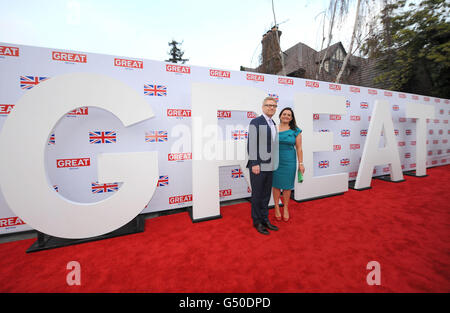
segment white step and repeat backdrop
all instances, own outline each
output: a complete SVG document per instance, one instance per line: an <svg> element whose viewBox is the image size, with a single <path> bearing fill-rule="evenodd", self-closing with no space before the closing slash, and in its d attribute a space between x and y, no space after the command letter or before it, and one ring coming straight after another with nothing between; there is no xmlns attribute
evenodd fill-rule
<svg viewBox="0 0 450 313"><path fill-rule="evenodd" d="M202 67L171 64L163 62L97 54L0 43L0 131L9 114L14 111L15 103L30 89L41 82L58 75L73 72L89 72L107 75L125 83L133 88L145 98L155 114L154 118L127 128L123 126L112 113L96 108L85 107L80 102L80 107L64 116L49 135L46 156L49 188L70 200L83 203L97 202L110 196L120 188L121 182L97 183L97 154L106 152L143 151L158 151L160 172L156 193L141 213L155 212L192 206L191 132L190 87L192 82L203 82L256 87L279 100L279 113L283 107L293 107L294 93L299 92L327 94L344 96L347 100L347 115L314 115L314 131L334 133L334 151L314 153L314 175L319 176L348 172L350 181L356 177L375 99L389 100L403 171L415 170L415 120L405 117L405 103L414 101L435 106L435 118L427 123L427 167L449 164L450 151L448 141L450 133L448 122L450 115L449 100L362 87L328 83L324 82ZM246 141L249 121L255 117L255 113L240 111L218 111L217 116L224 139ZM220 199L224 201L249 197L250 191L238 165L220 168ZM0 191L0 234L31 230L8 207ZM375 167L374 176L389 174L389 167ZM28 196L25 188L22 195ZM28 142L17 142L19 146Z"/></svg>

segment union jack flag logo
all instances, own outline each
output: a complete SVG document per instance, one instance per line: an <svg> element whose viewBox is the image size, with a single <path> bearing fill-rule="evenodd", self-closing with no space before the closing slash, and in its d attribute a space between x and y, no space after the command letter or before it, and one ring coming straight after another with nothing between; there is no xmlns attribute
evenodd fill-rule
<svg viewBox="0 0 450 313"><path fill-rule="evenodd" d="M360 131L360 136L367 136L368 130L366 129L364 129Z"/></svg>
<svg viewBox="0 0 450 313"><path fill-rule="evenodd" d="M350 164L350 160L348 158L344 158L340 160L340 165L342 166L346 166Z"/></svg>
<svg viewBox="0 0 450 313"><path fill-rule="evenodd" d="M236 140L247 139L248 137L248 132L243 130L236 130L238 131L233 131L232 136L234 140Z"/></svg>
<svg viewBox="0 0 450 313"><path fill-rule="evenodd" d="M112 143L116 143L116 132L114 131L92 131L94 132L89 132L89 140L91 144L97 144Z"/></svg>
<svg viewBox="0 0 450 313"><path fill-rule="evenodd" d="M91 190L93 194L105 193L114 192L118 191L118 183L114 183L100 184L96 182L95 183L91 183Z"/></svg>
<svg viewBox="0 0 450 313"><path fill-rule="evenodd" d="M25 90L28 90L32 88L38 84L48 79L48 77L27 76L26 76L20 76L20 87Z"/></svg>
<svg viewBox="0 0 450 313"><path fill-rule="evenodd" d="M405 131L406 135L411 135L412 133L411 129L408 129Z"/></svg>
<svg viewBox="0 0 450 313"><path fill-rule="evenodd" d="M346 100L346 108L350 108L351 104L352 103L348 100Z"/></svg>
<svg viewBox="0 0 450 313"><path fill-rule="evenodd" d="M144 95L153 96L167 96L167 87L162 85L144 84Z"/></svg>
<svg viewBox="0 0 450 313"><path fill-rule="evenodd" d="M53 132L50 136L48 143L48 145L55 145L55 135Z"/></svg>
<svg viewBox="0 0 450 313"><path fill-rule="evenodd" d="M58 185L53 185L54 190L57 192L59 192L59 188Z"/></svg>
<svg viewBox="0 0 450 313"><path fill-rule="evenodd" d="M159 187L168 186L169 184L169 177L167 176L159 176L159 179L157 185Z"/></svg>
<svg viewBox="0 0 450 313"><path fill-rule="evenodd" d="M232 178L237 179L235 178L240 178L244 177L243 173L240 168L236 168L238 169L232 169L231 174Z"/></svg>
<svg viewBox="0 0 450 313"><path fill-rule="evenodd" d="M368 103L366 102L362 102L361 101L360 106L362 109L367 109L368 107Z"/></svg>
<svg viewBox="0 0 450 313"><path fill-rule="evenodd" d="M350 135L350 130L348 129L345 129L341 130L341 136L344 137L349 137Z"/></svg>
<svg viewBox="0 0 450 313"><path fill-rule="evenodd" d="M277 104L279 100L279 96L277 94L273 94L269 93L268 96L270 97L272 97L276 100Z"/></svg>
<svg viewBox="0 0 450 313"><path fill-rule="evenodd" d="M399 110L399 106L397 105L393 105L392 109L394 110L392 111L398 111Z"/></svg>
<svg viewBox="0 0 450 313"><path fill-rule="evenodd" d="M329 161L327 160L323 160L325 161L320 161L319 164L319 168L328 168L329 166Z"/></svg>
<svg viewBox="0 0 450 313"><path fill-rule="evenodd" d="M330 132L330 130L328 129L320 129L319 132Z"/></svg>
<svg viewBox="0 0 450 313"><path fill-rule="evenodd" d="M146 142L167 142L168 140L168 132L166 131L149 131L151 132L146 132L145 139Z"/></svg>
<svg viewBox="0 0 450 313"><path fill-rule="evenodd" d="M394 129L394 133L397 137L399 134L399 130L398 129Z"/></svg>

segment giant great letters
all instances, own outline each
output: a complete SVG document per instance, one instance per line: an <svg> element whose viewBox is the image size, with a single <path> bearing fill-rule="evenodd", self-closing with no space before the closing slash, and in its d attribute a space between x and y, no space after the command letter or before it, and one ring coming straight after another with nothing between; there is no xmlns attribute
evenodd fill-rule
<svg viewBox="0 0 450 313"><path fill-rule="evenodd" d="M138 214L192 206L193 222L220 217L220 201L250 197L250 193L246 163L246 137L250 120L261 113L262 99L269 95L279 99L279 106L274 119L279 124L278 113L285 107L292 107L302 130L304 163L306 168L304 183L295 183L294 199L300 201L347 192L349 180L356 180L356 187L368 187L372 177L390 174L393 180L401 180L403 171L416 169L416 176L426 175L426 167L449 164L449 100L366 88L267 75L168 64L160 62L84 53L54 51L48 49L0 43L4 51L15 51L0 56L0 234L33 228L54 236L66 238L85 238L107 233L125 224ZM62 56L79 55L83 58L67 57Z"/></svg>

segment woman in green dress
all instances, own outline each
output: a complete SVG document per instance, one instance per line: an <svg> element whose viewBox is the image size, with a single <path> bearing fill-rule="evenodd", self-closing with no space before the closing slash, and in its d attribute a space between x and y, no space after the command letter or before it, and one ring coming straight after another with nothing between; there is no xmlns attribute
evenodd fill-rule
<svg viewBox="0 0 450 313"><path fill-rule="evenodd" d="M273 182L272 184L273 196L275 204L275 218L280 221L282 217L286 223L289 219L289 214L288 207L291 191L294 187L294 184L297 171L297 158L298 160L298 170L304 173L305 169L303 165L302 138L301 129L297 127L293 110L290 108L285 108L279 113L280 123L278 126L279 148L278 168L273 173ZM283 205L284 211L282 216L281 214L279 204L281 190L283 190Z"/></svg>

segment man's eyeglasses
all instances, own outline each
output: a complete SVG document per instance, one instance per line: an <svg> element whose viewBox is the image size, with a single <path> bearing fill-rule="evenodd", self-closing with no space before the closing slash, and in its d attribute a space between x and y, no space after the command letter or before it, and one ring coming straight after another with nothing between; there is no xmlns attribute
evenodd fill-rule
<svg viewBox="0 0 450 313"><path fill-rule="evenodd" d="M275 104L265 104L265 106L273 108L277 108L277 105Z"/></svg>

